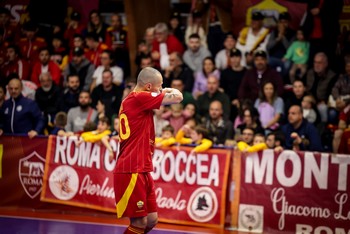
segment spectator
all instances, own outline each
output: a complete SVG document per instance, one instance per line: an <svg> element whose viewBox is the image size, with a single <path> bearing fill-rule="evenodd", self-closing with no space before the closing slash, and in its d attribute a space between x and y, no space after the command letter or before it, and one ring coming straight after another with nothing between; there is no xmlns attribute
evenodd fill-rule
<svg viewBox="0 0 350 234"><path fill-rule="evenodd" d="M346 105L349 100L350 102L350 59L348 58L349 59L345 59L345 74L340 75L338 79L332 89L332 92L330 96L329 101L328 103L329 107L334 108L338 111L341 111Z"/></svg>
<svg viewBox="0 0 350 234"><path fill-rule="evenodd" d="M97 103L98 100L102 100L107 106L106 109L111 109L112 113L110 114L114 114L118 113L122 98L123 92L122 88L118 86L113 83L113 75L111 70L104 70L102 74L102 83L95 88L94 89L91 94L92 104L93 107L96 107ZM111 119L111 115L107 117Z"/></svg>
<svg viewBox="0 0 350 234"><path fill-rule="evenodd" d="M204 29L202 25L202 14L200 11L196 10L194 10L189 17L187 25L185 32L185 42L188 48L190 45L190 35L194 34L194 33L198 34L200 41L200 45L206 48L208 47L207 42L207 34Z"/></svg>
<svg viewBox="0 0 350 234"><path fill-rule="evenodd" d="M123 79L123 70L119 67L115 65L114 64L114 60L113 56L112 51L106 50L101 53L100 61L101 59L101 65L96 68L93 74L92 79L92 83L90 88L91 92L94 88L102 83L102 75L105 70L111 70L113 77L113 83L118 86L122 85Z"/></svg>
<svg viewBox="0 0 350 234"><path fill-rule="evenodd" d="M221 146L228 145L228 141L232 140L233 138L233 128L232 123L230 120L226 119L223 118L223 110L222 105L220 101L215 100L210 103L209 112L209 117L205 119L204 124L203 124L208 131L208 138L212 140L213 144Z"/></svg>
<svg viewBox="0 0 350 234"><path fill-rule="evenodd" d="M103 52L104 51L108 49L108 46L104 43L100 41L99 42L98 35L93 33L90 33L86 35L85 40L86 45L88 49L86 53L85 54L86 58L95 66L96 69L100 64L101 66L101 61L100 57Z"/></svg>
<svg viewBox="0 0 350 234"><path fill-rule="evenodd" d="M314 151L318 151L323 152L323 147L322 147L320 135L314 125L310 123L305 119L303 119L303 115L301 106L294 105L290 107L288 114L288 123L282 126L282 131L286 138L285 144L285 148L291 150Z"/></svg>
<svg viewBox="0 0 350 234"><path fill-rule="evenodd" d="M113 114L113 110L111 109L110 105L107 104L105 100L98 100L96 106L97 113L96 124L98 124L99 119L103 117L107 117L107 118L111 117L116 114Z"/></svg>
<svg viewBox="0 0 350 234"><path fill-rule="evenodd" d="M21 82L19 78L14 78L9 81L8 88L10 98L4 102L0 110L0 136L2 133L15 134L27 134L29 138L33 138L42 132L44 125L44 121L43 116L36 102L23 96L21 93L23 87Z"/></svg>
<svg viewBox="0 0 350 234"><path fill-rule="evenodd" d="M239 88L238 97L240 100L247 99L254 101L258 98L258 94L261 88L261 85L268 81L272 82L275 86L277 91L278 96L282 97L283 91L283 81L281 76L273 69L268 66L267 61L267 55L265 51L259 51L261 50L255 52L254 57L254 61L255 67L247 71L241 83Z"/></svg>
<svg viewBox="0 0 350 234"><path fill-rule="evenodd" d="M276 130L279 126L279 121L284 112L284 103L282 98L277 95L276 89L273 83L269 81L263 84L259 94L259 98L255 102L254 107L258 110L259 114L259 118L262 126L265 130L265 134L266 133L271 130Z"/></svg>
<svg viewBox="0 0 350 234"><path fill-rule="evenodd" d="M289 66L285 67L281 60L286 53L291 44L295 38L295 31L289 27L291 17L288 12L283 12L279 14L277 26L274 30L270 33L267 45L267 49L269 56L269 65L273 68L280 71L283 78L288 74Z"/></svg>
<svg viewBox="0 0 350 234"><path fill-rule="evenodd" d="M153 110L154 114L153 117L155 129L155 136L157 137L161 137L162 133L162 128L168 125L169 125L169 121L162 118L162 114L164 113L164 106L160 106L160 108L159 109L155 109Z"/></svg>
<svg viewBox="0 0 350 234"><path fill-rule="evenodd" d="M267 134L265 143L269 149L274 149L275 152L278 152L283 151L284 139L283 134L282 134L278 132L272 132L268 134Z"/></svg>
<svg viewBox="0 0 350 234"><path fill-rule="evenodd" d="M89 91L92 82L92 78L95 68L93 64L87 59L86 59L84 55L84 51L82 48L76 47L73 52L73 58L71 62L69 62L64 72L65 79L65 83L69 81L67 80L70 75L77 75L79 78L79 90L82 90Z"/></svg>
<svg viewBox="0 0 350 234"><path fill-rule="evenodd" d="M64 32L64 38L68 43L69 47L74 48L77 46L75 45L74 44L74 39L76 34L82 35L83 32L86 26L81 22L81 15L79 12L75 11L73 11L70 16L70 18L66 28Z"/></svg>
<svg viewBox="0 0 350 234"><path fill-rule="evenodd" d="M185 44L184 39L185 41L184 33L185 35L185 29L183 24L182 23L181 17L179 12L176 11L171 14L168 25L169 29L169 33L170 35L174 35L184 46Z"/></svg>
<svg viewBox="0 0 350 234"><path fill-rule="evenodd" d="M138 44L138 48L137 53L135 59L135 63L139 68L141 59L142 58L146 56L151 56L153 40L154 40L154 28L152 27L145 29L145 32L143 40ZM152 58L151 59L152 61Z"/></svg>
<svg viewBox="0 0 350 234"><path fill-rule="evenodd" d="M209 76L207 82L207 91L198 97L198 99L199 113L201 117L205 117L208 115L209 111L209 106L212 101L217 100L221 102L223 107L223 117L227 119L230 115L230 104L229 97L224 93L219 91L219 81L216 77L212 76Z"/></svg>
<svg viewBox="0 0 350 234"><path fill-rule="evenodd" d="M215 63L212 57L208 57L203 60L203 67L202 71L195 72L194 79L195 77L192 93L193 97L196 99L202 94L207 91L207 81L209 76L213 76L217 78L219 81L220 77L220 71L215 67Z"/></svg>
<svg viewBox="0 0 350 234"><path fill-rule="evenodd" d="M169 121L170 125L174 128L174 132L177 133L180 128L184 125L186 118L186 117L183 112L183 105L180 103L176 104L172 104L170 105L170 109L162 114L162 118Z"/></svg>
<svg viewBox="0 0 350 234"><path fill-rule="evenodd" d="M9 41L16 42L18 39L20 35L20 29L18 23L17 23L10 19L12 18L11 13L9 9L5 7L1 7L0 10L0 26L3 30L4 31L3 38L4 41Z"/></svg>
<svg viewBox="0 0 350 234"><path fill-rule="evenodd" d="M173 35L169 35L169 32L166 24L164 23L158 23L154 28L155 39L153 40L151 56L155 64L155 67L159 69L165 70L169 65L169 55L173 52L177 52L181 55L183 54L184 50L183 46L179 40L174 36Z"/></svg>
<svg viewBox="0 0 350 234"><path fill-rule="evenodd" d="M51 131L53 127L53 122L56 114L59 110L59 106L58 104L61 97L61 91L59 87L53 82L50 72L46 72L39 75L40 86L36 91L35 96L35 100L37 103L44 116L45 120L45 127L48 132L47 133L51 132Z"/></svg>
<svg viewBox="0 0 350 234"><path fill-rule="evenodd" d="M113 125L112 132L110 135L110 136L112 139L116 139L119 140L119 127L120 121L118 116L117 115L113 115L112 122L113 120L112 125Z"/></svg>
<svg viewBox="0 0 350 234"><path fill-rule="evenodd" d="M176 78L177 79L173 79L170 86L172 88L178 89L183 95L183 101L180 103L184 106L185 106L190 103L196 104L196 102L191 93L184 90L185 87L182 79Z"/></svg>
<svg viewBox="0 0 350 234"><path fill-rule="evenodd" d="M60 35L56 34L54 34L52 38L51 44L50 47L50 60L54 61L60 68L61 72L63 72L68 63L69 58L67 49L66 48L63 39Z"/></svg>
<svg viewBox="0 0 350 234"><path fill-rule="evenodd" d="M249 153L261 151L268 148L266 143L265 142L265 136L262 134L256 133L258 134L255 134L253 139L253 143L254 144L250 145L243 141L238 142L237 144L237 148L242 152Z"/></svg>
<svg viewBox="0 0 350 234"><path fill-rule="evenodd" d="M282 61L287 62L292 62L293 64L290 69L289 72L289 76L291 84L297 77L297 71L299 71L298 76L300 79L303 78L306 73L309 56L309 49L310 45L308 41L306 41L306 39L304 35L304 33L300 28L297 32L296 36L297 40L292 43L288 48L287 52L283 58Z"/></svg>
<svg viewBox="0 0 350 234"><path fill-rule="evenodd" d="M237 94L238 94L239 88L243 78L246 72L246 69L240 64L241 58L241 53L239 50L235 49L231 51L229 57L230 55L229 67L225 69L221 72L220 82L220 86L229 97L230 98L231 108L231 114L230 119L233 120L235 119L238 113L239 102Z"/></svg>
<svg viewBox="0 0 350 234"><path fill-rule="evenodd" d="M71 132L78 133L82 132L84 127L85 123L90 122L94 122L97 116L97 111L90 107L91 100L89 91L82 91L79 95L79 106L77 107L72 108L68 111L67 118L67 124L65 128L67 132Z"/></svg>
<svg viewBox="0 0 350 234"><path fill-rule="evenodd" d="M237 135L240 135L242 132L243 134L244 129L249 128L253 129L254 133L258 133L265 134L265 132L261 124L258 111L255 107L251 106L252 107L248 107L243 110L243 122L237 126L237 129L239 129L239 131Z"/></svg>
<svg viewBox="0 0 350 234"><path fill-rule="evenodd" d="M85 38L80 34L75 34L73 38L73 44L74 45L70 46L69 56L69 60L67 61L71 62L73 58L74 54L74 51L78 49L75 48L79 48L82 49L83 53L84 54L88 52L88 50L85 46Z"/></svg>
<svg viewBox="0 0 350 234"><path fill-rule="evenodd" d="M4 87L0 85L0 108L1 108L5 101L5 96L6 98L5 93L6 95L5 88Z"/></svg>
<svg viewBox="0 0 350 234"><path fill-rule="evenodd" d="M320 52L315 55L314 60L314 64L313 68L308 71L306 77L306 83L307 91L309 92L316 98L317 106L319 112L323 123L327 123L328 119L328 109L327 102L337 79L337 74L328 68L328 58L324 53ZM332 117L334 116L329 116Z"/></svg>
<svg viewBox="0 0 350 234"><path fill-rule="evenodd" d="M206 57L210 57L211 55L210 51L207 48L200 44L200 39L199 34L195 33L189 36L188 44L188 48L185 52L183 56L183 59L185 63L193 72L197 72L202 70L203 68L203 61Z"/></svg>
<svg viewBox="0 0 350 234"><path fill-rule="evenodd" d="M65 131L65 127L67 123L67 116L66 112L61 111L57 113L54 120L54 126L50 133L50 135L59 135L60 132L60 135L64 135L62 133L66 132Z"/></svg>
<svg viewBox="0 0 350 234"><path fill-rule="evenodd" d="M238 49L245 55L247 53L253 53L257 50L267 51L266 50L266 46L268 41L269 35L269 30L263 26L264 15L260 12L253 12L252 14L252 18L251 25L242 29L239 34L239 35L236 47ZM242 62L242 66L246 66L247 64L246 58L247 57L243 56L241 62Z"/></svg>
<svg viewBox="0 0 350 234"><path fill-rule="evenodd" d="M316 102L313 96L311 95L306 95L305 97L304 95L302 102L303 118L305 118L308 122L313 124L316 122L317 118L317 114L315 108L316 110Z"/></svg>
<svg viewBox="0 0 350 234"><path fill-rule="evenodd" d="M89 14L89 20L87 26L84 31L85 36L86 35L90 34L91 35L95 35L94 39L98 42L102 42L106 40L105 39L106 33L108 26L104 21L99 11L97 10L91 10Z"/></svg>
<svg viewBox="0 0 350 234"><path fill-rule="evenodd" d="M198 146L195 146L193 150L192 150L190 154L203 152L209 149L213 145L212 141L208 139L208 130L201 126L197 126L193 129L186 125L184 125L178 132L175 137L177 142L181 144L195 144ZM186 138L185 135L188 132L190 134L191 138Z"/></svg>
<svg viewBox="0 0 350 234"><path fill-rule="evenodd" d="M63 91L61 96L60 97L58 107L59 110L67 113L70 109L79 105L78 101L79 97L80 89L79 90L80 83L78 75L69 75L67 81L67 88Z"/></svg>
<svg viewBox="0 0 350 234"><path fill-rule="evenodd" d="M293 105L296 105L301 106L302 101L304 96L307 95L306 89L305 85L302 80L297 79L293 81L292 86L292 92L287 92L284 98L285 102L285 108L284 113L288 113L289 108Z"/></svg>
<svg viewBox="0 0 350 234"><path fill-rule="evenodd" d="M20 79L24 80L28 80L29 78L30 68L28 62L24 59L21 58L20 54L19 47L15 45L9 45L6 50L6 57L7 61L4 63L1 69L3 77L7 77L11 74L13 73L17 73ZM4 82L4 85L7 85L7 82Z"/></svg>
<svg viewBox="0 0 350 234"><path fill-rule="evenodd" d="M183 82L184 86L184 90L188 92L192 92L194 80L193 71L183 62L181 54L178 53L178 52L174 52L169 55L169 64L170 64L163 72L163 87L169 87L174 79L181 79Z"/></svg>
<svg viewBox="0 0 350 234"><path fill-rule="evenodd" d="M161 137L156 137L155 139L155 143L157 147L160 147L165 146L165 147L173 145L176 143L176 140L174 136L174 128L170 125L168 125L162 128L162 133Z"/></svg>
<svg viewBox="0 0 350 234"><path fill-rule="evenodd" d="M243 129L241 137L239 138L238 139L239 142L243 142L245 143L244 145L252 146L255 133L253 129L248 127L247 127Z"/></svg>
<svg viewBox="0 0 350 234"><path fill-rule="evenodd" d="M35 62L32 69L31 80L33 82L39 87L40 87L40 83L39 78L40 74L48 72L50 73L53 81L57 86L62 86L62 76L61 71L58 65L54 62L50 60L50 53L48 48L44 47L39 50L39 61Z"/></svg>
<svg viewBox="0 0 350 234"><path fill-rule="evenodd" d="M186 120L185 124L189 124L187 122L188 119L193 119L197 122L201 121L200 120L200 117L197 112L197 106L193 103L189 103L184 106L184 108L183 113L186 118ZM189 125L191 125L190 123Z"/></svg>
<svg viewBox="0 0 350 234"><path fill-rule="evenodd" d="M232 65L230 61L232 56L230 55L232 55L231 51L236 47L237 38L231 33L227 33L224 42L224 49L220 50L215 56L215 62L216 66L219 70L223 70L231 67Z"/></svg>
<svg viewBox="0 0 350 234"><path fill-rule="evenodd" d="M333 146L333 152L336 153L350 153L347 149L347 144L348 146L347 139L349 138L350 120L350 103L348 103L346 107L340 112L339 118L338 129L334 131ZM346 144L344 141L343 143L341 147L342 148L338 148L340 147L341 140L345 141L346 139ZM342 140L343 136L342 136L344 132L347 132L343 139Z"/></svg>

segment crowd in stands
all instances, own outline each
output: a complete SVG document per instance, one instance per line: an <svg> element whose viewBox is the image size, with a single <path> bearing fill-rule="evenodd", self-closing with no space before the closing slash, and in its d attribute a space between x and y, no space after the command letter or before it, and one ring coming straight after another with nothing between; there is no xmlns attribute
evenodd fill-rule
<svg viewBox="0 0 350 234"><path fill-rule="evenodd" d="M350 73L350 53L337 53L341 66L331 67L330 53L318 45L323 36L321 26L316 23L311 27L290 28L291 15L287 12L280 13L275 28L264 27L264 14L255 10L251 16L251 24L241 29L240 34L225 33L221 45L212 45L202 24L201 12L193 11L184 26L178 12L174 12L167 22L160 22L145 29L144 39L139 44L136 58L132 58L139 70L150 65L163 74L163 86L179 89L184 96L183 103L162 107L154 112L157 147L165 147L175 144L196 144L193 153L200 152L214 146L237 146L242 152L252 152L269 148L278 151L285 149L350 153ZM106 136L115 138L118 134L118 113L121 102L134 88L137 74L130 74L130 63L128 43L128 33L120 15L112 14L108 25L97 10L90 11L88 24L82 24L79 12L73 12L63 29L41 38L38 26L32 20L20 25L10 21L10 12L5 8L0 8L0 134L26 134L30 137L53 134L64 136L81 135L83 140L94 142L101 140L110 151ZM339 42L338 47L350 48L349 37L347 33L343 41ZM310 8L316 22L318 12Z"/></svg>

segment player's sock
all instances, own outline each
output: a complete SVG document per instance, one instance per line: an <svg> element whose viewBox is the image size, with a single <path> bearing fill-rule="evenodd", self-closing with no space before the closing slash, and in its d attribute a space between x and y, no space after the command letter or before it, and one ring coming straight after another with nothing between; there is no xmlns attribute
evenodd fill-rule
<svg viewBox="0 0 350 234"><path fill-rule="evenodd" d="M129 225L127 229L125 230L124 234L144 234L144 229L130 225Z"/></svg>

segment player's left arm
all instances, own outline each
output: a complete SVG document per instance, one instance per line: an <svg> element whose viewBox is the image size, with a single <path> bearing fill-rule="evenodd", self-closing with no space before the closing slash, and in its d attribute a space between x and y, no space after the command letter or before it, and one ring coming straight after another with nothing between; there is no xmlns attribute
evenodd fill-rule
<svg viewBox="0 0 350 234"><path fill-rule="evenodd" d="M183 95L182 94L179 90L172 88L165 88L161 91L166 94L164 96L164 97L162 101L162 105L167 105L176 103L180 103L183 99Z"/></svg>

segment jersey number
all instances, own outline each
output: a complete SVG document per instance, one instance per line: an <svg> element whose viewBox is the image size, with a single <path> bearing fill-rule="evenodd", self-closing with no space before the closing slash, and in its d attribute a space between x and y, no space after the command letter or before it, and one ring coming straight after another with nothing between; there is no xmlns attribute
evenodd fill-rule
<svg viewBox="0 0 350 234"><path fill-rule="evenodd" d="M128 139L130 136L130 129L128 120L127 116L123 113L124 114L121 114L119 118L120 118L120 129L119 134L121 139L124 140Z"/></svg>

